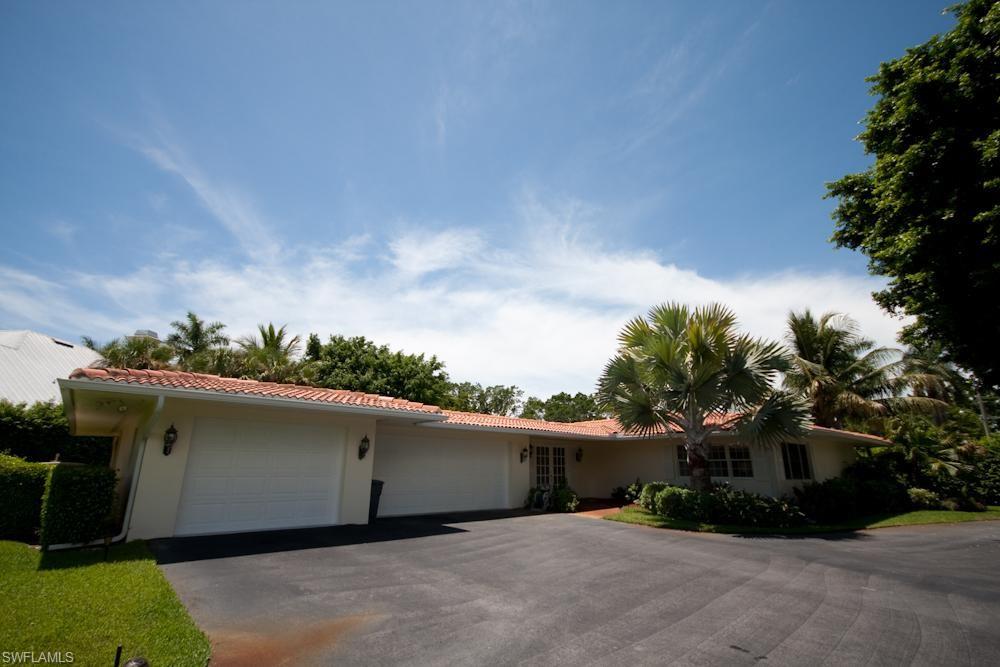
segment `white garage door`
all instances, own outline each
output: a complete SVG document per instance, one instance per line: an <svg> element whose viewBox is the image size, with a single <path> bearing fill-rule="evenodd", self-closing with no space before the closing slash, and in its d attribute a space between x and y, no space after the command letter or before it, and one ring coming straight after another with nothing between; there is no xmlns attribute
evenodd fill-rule
<svg viewBox="0 0 1000 667"><path fill-rule="evenodd" d="M342 429L291 424L207 418L198 418L195 424L175 529L177 535L248 531L333 524L337 522L344 451L345 435Z"/></svg>
<svg viewBox="0 0 1000 667"><path fill-rule="evenodd" d="M380 432L376 443L373 477L385 482L379 508L379 516L386 516L504 508L508 506L508 447L504 442L446 438L430 436Z"/></svg>

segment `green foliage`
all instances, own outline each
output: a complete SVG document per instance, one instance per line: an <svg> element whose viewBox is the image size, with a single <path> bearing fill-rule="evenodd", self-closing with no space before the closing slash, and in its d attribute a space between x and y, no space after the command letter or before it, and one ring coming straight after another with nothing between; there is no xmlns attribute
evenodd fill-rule
<svg viewBox="0 0 1000 667"><path fill-rule="evenodd" d="M0 399L0 452L6 452L30 461L52 461L58 453L60 460L102 465L107 465L110 461L112 439L105 437L73 436L69 435L69 425L62 406L52 403L14 404Z"/></svg>
<svg viewBox="0 0 1000 667"><path fill-rule="evenodd" d="M949 32L908 50L903 57L883 63L870 81L878 99L867 115L860 140L875 163L862 173L850 174L828 185L829 195L836 198L834 243L866 253L872 273L889 277L889 286L874 297L889 312L902 312L917 318L904 335L906 342L939 341L960 365L973 371L989 386L1000 386L1000 357L996 353L996 334L1000 329L1000 232L1000 104L1000 5L993 0L970 0L953 8L958 24Z"/></svg>
<svg viewBox="0 0 1000 667"><path fill-rule="evenodd" d="M655 504L655 499L658 493L669 486L668 482L657 481L644 484L635 502L640 506L650 511L656 511Z"/></svg>
<svg viewBox="0 0 1000 667"><path fill-rule="evenodd" d="M33 543L37 537L43 496L50 466L46 464L29 462L19 458L0 454L0 495L4 499L0 505L0 539L8 539Z"/></svg>
<svg viewBox="0 0 1000 667"><path fill-rule="evenodd" d="M579 392L574 395L564 392L560 392L551 396L544 401L536 397L529 397L525 403L520 416L525 418L567 423L599 419L606 415L600 408L594 395L590 395Z"/></svg>
<svg viewBox="0 0 1000 667"><path fill-rule="evenodd" d="M285 383L304 383L303 366L294 358L300 346L300 336L289 336L286 325L276 328L273 323L258 325L258 334L241 337L235 341L244 354L245 374L252 379L263 381Z"/></svg>
<svg viewBox="0 0 1000 667"><path fill-rule="evenodd" d="M625 487L620 486L613 489L611 493L611 498L619 502L626 503L634 503L639 499L644 485L638 477L634 482Z"/></svg>
<svg viewBox="0 0 1000 667"><path fill-rule="evenodd" d="M427 358L422 354L417 355L391 351L387 345L379 346L363 337L346 338L338 335L330 337L327 343L316 348L315 342L311 347L312 354L308 358L312 367L312 383L319 386L366 392L391 396L427 404L439 405L445 402L449 393L450 385L443 363L433 356Z"/></svg>
<svg viewBox="0 0 1000 667"><path fill-rule="evenodd" d="M917 509L923 509L934 510L943 508L941 499L935 492L925 489L915 487L908 489L908 495L911 506Z"/></svg>
<svg viewBox="0 0 1000 667"><path fill-rule="evenodd" d="M714 485L709 491L699 491L687 488L667 486L657 491L653 501L654 512L666 517L693 522L744 526L784 528L804 525L807 519L795 504L786 499L770 497L734 489L727 484Z"/></svg>
<svg viewBox="0 0 1000 667"><path fill-rule="evenodd" d="M480 383L462 382L463 383L451 383L448 394L441 407L459 411L509 416L516 414L519 408L523 391L515 386L496 385L484 387Z"/></svg>
<svg viewBox="0 0 1000 667"><path fill-rule="evenodd" d="M652 308L646 317L633 318L619 334L619 352L607 364L598 384L597 400L611 411L627 431L645 436L671 428L684 434L693 487L703 490L711 488L707 464L709 440L718 433L735 431L744 443L771 444L805 435L810 421L808 404L797 395L774 387L781 373L790 369L789 355L778 343L752 338L738 331L736 317L728 308L714 304L692 310L680 304L665 304Z"/></svg>
<svg viewBox="0 0 1000 667"><path fill-rule="evenodd" d="M105 467L74 464L59 464L53 466L47 481L42 502L40 526L40 542L43 547L63 543L85 543L110 534L111 511L114 498L116 476L114 471Z"/></svg>
<svg viewBox="0 0 1000 667"><path fill-rule="evenodd" d="M173 348L178 360L178 364L186 370L187 362L193 357L207 353L215 349L228 346L229 338L222 333L226 326L220 322L207 323L192 312L188 310L185 320L174 321L170 324L174 330L166 339L166 343Z"/></svg>
<svg viewBox="0 0 1000 667"><path fill-rule="evenodd" d="M880 347L860 334L857 323L847 316L829 312L817 318L808 309L800 313L789 313L787 339L793 353L793 363L784 378L785 387L808 397L813 417L818 425L833 428L844 428L846 421L910 412L936 413L944 409L947 381L926 363L917 368L898 350Z"/></svg>
<svg viewBox="0 0 1000 667"><path fill-rule="evenodd" d="M579 504L579 499L576 493L567 485L560 485L552 490L550 498L551 509L556 512L575 512Z"/></svg>
<svg viewBox="0 0 1000 667"><path fill-rule="evenodd" d="M172 360L175 354L174 348L155 339L143 336L126 336L128 337L114 339L102 345L98 345L91 339L84 337L84 342L87 346L96 351L104 358L108 366L116 368L129 368L143 370L153 369L158 370L168 369L172 367Z"/></svg>

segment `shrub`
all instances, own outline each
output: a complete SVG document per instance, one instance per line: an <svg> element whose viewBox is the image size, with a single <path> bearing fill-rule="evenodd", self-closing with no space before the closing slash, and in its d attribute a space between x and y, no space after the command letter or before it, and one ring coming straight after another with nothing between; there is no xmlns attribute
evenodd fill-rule
<svg viewBox="0 0 1000 667"><path fill-rule="evenodd" d="M612 489L611 495L611 499L620 504L625 504L629 501L626 500L627 496L627 491L625 487L621 486L617 486Z"/></svg>
<svg viewBox="0 0 1000 667"><path fill-rule="evenodd" d="M39 403L29 406L0 400L0 452L4 451L29 461L53 461L57 453L62 461L72 461L96 465L109 465L112 439L105 437L79 437L70 435L68 423L61 406L51 403Z"/></svg>
<svg viewBox="0 0 1000 667"><path fill-rule="evenodd" d="M861 512L858 502L859 498L858 482L852 479L842 477L829 479L818 483L807 483L800 488L796 487L794 492L799 509L807 516L818 523L834 523L859 516Z"/></svg>
<svg viewBox="0 0 1000 667"><path fill-rule="evenodd" d="M935 492L926 489L918 488L909 488L908 494L911 505L915 508L920 509L940 509L943 507L941 499Z"/></svg>
<svg viewBox="0 0 1000 667"><path fill-rule="evenodd" d="M640 479L636 478L635 482L629 485L625 490L625 501L632 504L638 500L644 486Z"/></svg>
<svg viewBox="0 0 1000 667"><path fill-rule="evenodd" d="M654 498L655 513L672 518L707 523L781 528L803 525L806 521L805 515L788 499L770 497L734 489L727 484L715 485L709 492L698 492L687 488L666 486L658 491Z"/></svg>
<svg viewBox="0 0 1000 667"><path fill-rule="evenodd" d="M665 482L651 482L644 485L636 501L637 504L648 511L655 512L655 498L657 494L669 485Z"/></svg>
<svg viewBox="0 0 1000 667"><path fill-rule="evenodd" d="M39 525L42 502L46 481L50 466L42 463L27 462L17 457L0 455L0 493L3 499L0 514L0 539L9 539L27 542L35 542Z"/></svg>
<svg viewBox="0 0 1000 667"><path fill-rule="evenodd" d="M668 486L658 492L654 498L654 512L666 517L681 518L688 515L691 511L687 508L692 502L692 496L696 493L688 488Z"/></svg>
<svg viewBox="0 0 1000 667"><path fill-rule="evenodd" d="M579 499L576 493L567 485L561 485L552 490L550 498L551 510L558 512L575 512L579 504Z"/></svg>
<svg viewBox="0 0 1000 667"><path fill-rule="evenodd" d="M842 477L856 482L856 515L868 515L908 510L910 506L907 490L908 486L905 471L906 462L902 453L892 450L883 450L861 458L845 468Z"/></svg>
<svg viewBox="0 0 1000 667"><path fill-rule="evenodd" d="M60 543L85 543L108 534L110 524L116 477L114 471L105 467L70 463L54 465L46 483L42 505L40 527L40 540L43 547Z"/></svg>

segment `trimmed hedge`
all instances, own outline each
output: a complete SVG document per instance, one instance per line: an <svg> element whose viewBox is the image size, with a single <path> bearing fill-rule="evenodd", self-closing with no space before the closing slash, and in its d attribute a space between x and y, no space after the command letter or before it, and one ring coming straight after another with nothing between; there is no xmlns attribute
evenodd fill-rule
<svg viewBox="0 0 1000 667"><path fill-rule="evenodd" d="M42 503L40 530L40 540L43 548L53 544L68 543L76 544L85 543L109 534L111 515L115 491L116 476L114 471L105 467L63 463L52 466L52 471L48 478Z"/></svg>
<svg viewBox="0 0 1000 667"><path fill-rule="evenodd" d="M0 513L0 538L26 542L34 542L37 536L44 493L47 479L51 466L47 464L28 462L14 456L0 455Z"/></svg>
<svg viewBox="0 0 1000 667"><path fill-rule="evenodd" d="M106 466L110 461L112 439L108 437L70 436L67 420L60 405L52 403L39 403L29 406L25 404L13 404L5 400L0 400L0 452L6 452L29 461L45 462L54 460L58 453L60 460Z"/></svg>
<svg viewBox="0 0 1000 667"><path fill-rule="evenodd" d="M805 515L788 499L770 497L734 489L726 484L716 484L709 492L700 492L688 488L667 485L663 483L649 483L644 488L639 504L648 510L670 518L715 524L784 528L803 525L807 522ZM649 508L643 504L643 498L652 498Z"/></svg>
<svg viewBox="0 0 1000 667"><path fill-rule="evenodd" d="M656 497L661 491L669 486L668 482L657 481L645 483L636 501L639 506L648 511L656 512Z"/></svg>

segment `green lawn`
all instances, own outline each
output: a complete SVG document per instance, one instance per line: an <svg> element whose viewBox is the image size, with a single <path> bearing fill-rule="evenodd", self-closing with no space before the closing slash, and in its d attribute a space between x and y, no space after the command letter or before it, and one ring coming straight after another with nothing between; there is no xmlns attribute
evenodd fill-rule
<svg viewBox="0 0 1000 667"><path fill-rule="evenodd" d="M655 527L689 531L740 534L783 534L788 535L824 533L912 525L948 523L988 520L1000 520L1000 507L990 507L986 512L971 512L924 510L895 514L887 514L865 517L839 524L825 525L816 525L782 529L727 525L715 525L668 518L657 515L637 507L631 506L604 518L609 520Z"/></svg>
<svg viewBox="0 0 1000 667"><path fill-rule="evenodd" d="M123 660L138 655L145 656L154 667L206 665L210 652L208 640L196 626L157 567L144 542L135 542L111 548L106 563L103 549L45 553L21 543L0 541L0 644L4 651L50 651L73 652L76 665L113 665L117 644L124 645Z"/></svg>

